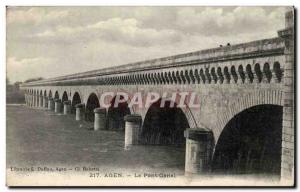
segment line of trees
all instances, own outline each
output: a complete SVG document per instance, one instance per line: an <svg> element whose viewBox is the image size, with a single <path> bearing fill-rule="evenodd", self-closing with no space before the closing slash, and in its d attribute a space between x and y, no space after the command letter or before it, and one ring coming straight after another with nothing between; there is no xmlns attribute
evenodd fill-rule
<svg viewBox="0 0 300 192"><path fill-rule="evenodd" d="M6 103L13 104L21 104L25 103L25 96L23 90L20 89L20 85L24 82L17 81L19 82L11 83L8 78L6 78ZM26 83L40 80L44 79L41 77L37 77L39 78L33 78L25 80L24 83Z"/></svg>

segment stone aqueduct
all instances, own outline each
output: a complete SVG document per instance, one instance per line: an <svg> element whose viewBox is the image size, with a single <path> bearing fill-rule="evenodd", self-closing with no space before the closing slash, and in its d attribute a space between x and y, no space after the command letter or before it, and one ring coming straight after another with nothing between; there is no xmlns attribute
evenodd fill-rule
<svg viewBox="0 0 300 192"><path fill-rule="evenodd" d="M226 151L224 147L217 148L218 143L227 141L219 138L228 133L223 133L226 127L235 122L235 118L240 119L239 114L245 113L252 114L256 107L263 107L259 110L269 109L278 115L279 122L275 126L279 127L280 131L276 136L280 143L279 156L279 174L284 178L292 178L294 173L294 63L294 35L293 12L287 12L286 17L286 28L278 32L278 37L229 46L222 47L156 59L103 69L54 78L23 84L22 88L25 92L26 104L31 107L47 108L53 110L53 98L57 103L64 102L66 107L70 106L71 112L75 111L75 105L79 108L77 112L91 113L93 109L100 106L92 98L99 99L102 94L109 91L133 93L139 91L144 95L151 91L166 92L197 92L197 99L200 103L200 109L189 108L180 110L183 115L182 121L186 120L187 124L181 124L184 128L180 128L179 134L186 136L186 171L194 173L202 172L209 168L213 167L213 163L217 161L213 156L220 150ZM123 121L126 114L140 114L142 123L138 127L138 135L142 132L147 123L153 127L152 122L160 118L149 117L151 108L145 108L131 107L125 114L121 115ZM144 137L138 136L139 142L146 144L163 144L144 135ZM104 122L110 117L108 107L104 112ZM263 124L256 126L271 126L272 117ZM270 130L265 132L265 137L271 137ZM258 133L262 128L252 128ZM253 119L259 121L260 115ZM250 133L246 138L253 138ZM58 112L63 109L54 109ZM255 138L261 137L257 134Z"/></svg>

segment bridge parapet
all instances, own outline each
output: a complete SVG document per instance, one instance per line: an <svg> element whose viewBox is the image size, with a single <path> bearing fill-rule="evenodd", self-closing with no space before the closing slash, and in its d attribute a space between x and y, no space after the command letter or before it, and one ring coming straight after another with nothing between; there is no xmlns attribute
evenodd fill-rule
<svg viewBox="0 0 300 192"><path fill-rule="evenodd" d="M258 77L258 82L265 81L269 81L280 82L282 74L282 68L278 69L279 63L275 61L272 63L257 63L257 66L252 66L254 61L249 62L249 66L240 66L237 64L229 67L222 64L233 61L252 59L273 56L279 56L284 54L284 41L280 38L272 38L241 44L204 50L195 52L177 55L119 66L118 68L114 67L70 75L54 78L23 84L23 87L31 86L52 85L69 85L88 84L111 85L136 84L172 84L201 83L208 84L212 83L249 82L256 82L255 78Z"/></svg>

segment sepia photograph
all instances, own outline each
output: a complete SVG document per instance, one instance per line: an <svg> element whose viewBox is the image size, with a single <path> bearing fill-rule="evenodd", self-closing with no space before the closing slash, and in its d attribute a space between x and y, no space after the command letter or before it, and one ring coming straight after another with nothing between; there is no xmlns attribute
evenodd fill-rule
<svg viewBox="0 0 300 192"><path fill-rule="evenodd" d="M296 82L295 63L295 24L296 12L294 6L23 6L7 5L6 13L6 186L11 187L29 186L66 187L71 186L92 187L295 187L295 86Z"/></svg>

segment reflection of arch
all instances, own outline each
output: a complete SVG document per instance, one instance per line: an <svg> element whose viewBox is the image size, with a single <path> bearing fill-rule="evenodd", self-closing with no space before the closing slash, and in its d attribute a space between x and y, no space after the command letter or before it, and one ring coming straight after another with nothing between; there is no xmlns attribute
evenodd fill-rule
<svg viewBox="0 0 300 192"><path fill-rule="evenodd" d="M76 93L73 95L71 106L72 105L71 109L71 113L75 113L75 109L76 111L75 106L76 104L80 104L82 102L80 96L78 92L74 92Z"/></svg>
<svg viewBox="0 0 300 192"><path fill-rule="evenodd" d="M111 104L109 108L108 107L107 122L108 129L114 129L123 130L125 129L125 125L124 116L130 114L130 110L128 106L127 102L119 103L117 107L114 107L116 98L118 96L116 96L111 100ZM123 96L120 96L120 99L124 99Z"/></svg>
<svg viewBox="0 0 300 192"><path fill-rule="evenodd" d="M272 105L267 104L263 105L257 105L246 109L234 116L226 125L221 134L215 149L212 165L212 170L216 172L221 172L237 174L252 173L257 173L280 174L281 162L281 150L282 128L282 121L283 107L278 105Z"/></svg>
<svg viewBox="0 0 300 192"><path fill-rule="evenodd" d="M161 103L161 99L151 105L146 114L141 134L141 139L142 137L141 143L148 144L172 145L182 145L185 143L184 134L184 130L190 127L187 118L185 114L181 109L176 107L176 102L173 108L170 101L167 101L164 107L160 107Z"/></svg>
<svg viewBox="0 0 300 192"><path fill-rule="evenodd" d="M85 117L87 121L91 121L93 122L95 117L94 116L94 109L100 107L99 101L97 95L95 93L91 93L88 98L86 106L86 110Z"/></svg>

